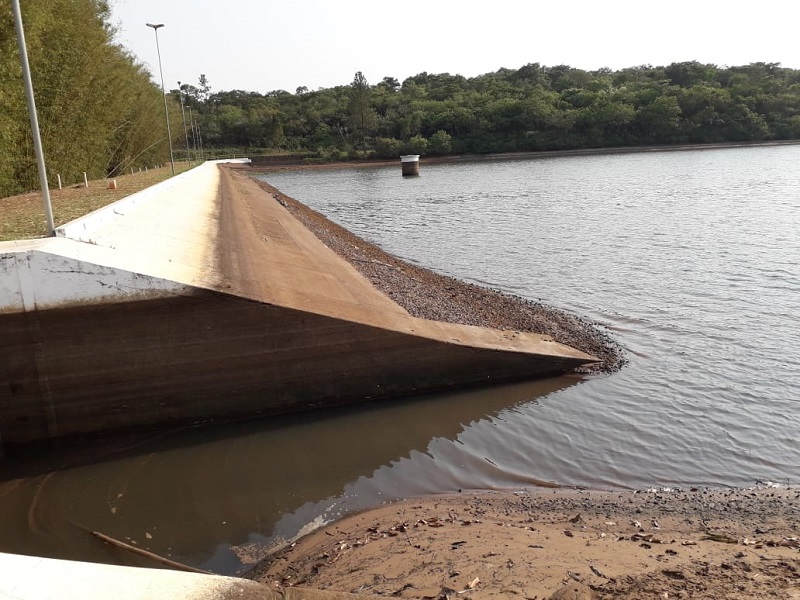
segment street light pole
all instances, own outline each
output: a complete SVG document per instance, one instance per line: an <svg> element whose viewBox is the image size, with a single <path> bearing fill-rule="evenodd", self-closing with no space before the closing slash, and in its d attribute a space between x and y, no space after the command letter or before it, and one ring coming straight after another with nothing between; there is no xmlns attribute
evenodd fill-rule
<svg viewBox="0 0 800 600"><path fill-rule="evenodd" d="M161 61L160 50L158 39L158 29L164 26L164 23L156 24L146 23L146 26L153 28L155 34L158 58L161 81L162 93L164 100L165 113L169 147L171 168L172 174L174 177L175 173L173 150L169 117L167 101L165 91L163 72Z"/></svg>
<svg viewBox="0 0 800 600"><path fill-rule="evenodd" d="M28 109L32 132L42 195L48 235L55 236L54 220L43 152L32 84L20 8L18 0L11 1L13 11L24 84Z"/></svg>
<svg viewBox="0 0 800 600"><path fill-rule="evenodd" d="M191 107L189 107L189 122L190 128L192 132L192 141L194 154L199 163L203 159L199 151L198 136L198 132L197 121L194 115Z"/></svg>
<svg viewBox="0 0 800 600"><path fill-rule="evenodd" d="M191 157L190 156L190 152L188 135L186 125L185 113L182 92L181 83L182 82L178 81L179 88L178 88L180 100L182 115L182 120L185 137L186 148L187 152L187 158Z"/></svg>

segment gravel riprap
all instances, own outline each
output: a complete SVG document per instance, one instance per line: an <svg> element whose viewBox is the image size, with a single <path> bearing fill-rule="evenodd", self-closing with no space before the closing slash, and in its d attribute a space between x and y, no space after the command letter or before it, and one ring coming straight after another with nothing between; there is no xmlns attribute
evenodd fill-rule
<svg viewBox="0 0 800 600"><path fill-rule="evenodd" d="M548 335L558 342L597 357L601 362L578 369L581 374L611 373L619 370L627 361L621 346L596 324L579 316L536 302L462 281L403 261L387 253L263 181L256 180L261 188L269 193L332 250L351 264L374 285L413 316L433 320L507 330L523 331Z"/></svg>

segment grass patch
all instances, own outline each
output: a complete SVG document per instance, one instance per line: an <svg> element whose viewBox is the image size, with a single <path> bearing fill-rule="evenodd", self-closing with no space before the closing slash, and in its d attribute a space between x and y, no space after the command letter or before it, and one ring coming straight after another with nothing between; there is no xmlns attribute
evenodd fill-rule
<svg viewBox="0 0 800 600"><path fill-rule="evenodd" d="M171 168L166 167L115 177L117 184L117 190L107 189L107 179L90 180L88 189L82 185L50 190L52 208L56 227L80 217L132 194L154 185L171 177ZM0 241L46 237L47 233L41 191L37 191L0 199ZM175 162L175 174L188 170L192 166L184 162Z"/></svg>

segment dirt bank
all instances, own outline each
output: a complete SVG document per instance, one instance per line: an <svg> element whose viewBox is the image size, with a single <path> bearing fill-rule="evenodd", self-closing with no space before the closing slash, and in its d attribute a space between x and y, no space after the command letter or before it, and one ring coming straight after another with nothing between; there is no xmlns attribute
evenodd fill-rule
<svg viewBox="0 0 800 600"><path fill-rule="evenodd" d="M699 598L707 599L800 598L800 540L797 536L800 513L800 490L762 486L754 489L718 491L653 490L642 492L578 492L565 490L506 493L468 493L403 501L347 517L305 537L259 564L250 575L260 581L278 586L298 585L322 589L407 598L547 598L564 586L571 586L585 595L566 595L562 597L586 599Z"/></svg>
<svg viewBox="0 0 800 600"><path fill-rule="evenodd" d="M464 282L402 261L332 222L323 216L264 182L258 181L259 185L268 192L329 247L353 265L378 288L414 316L440 321L545 334L559 342L600 358L602 362L592 367L583 368L583 373L609 373L620 369L625 364L625 356L619 345L606 333L590 322L579 317L545 305Z"/></svg>

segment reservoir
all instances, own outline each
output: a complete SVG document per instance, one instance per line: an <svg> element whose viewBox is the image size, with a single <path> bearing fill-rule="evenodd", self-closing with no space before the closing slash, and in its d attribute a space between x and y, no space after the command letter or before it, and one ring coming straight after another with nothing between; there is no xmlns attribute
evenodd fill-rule
<svg viewBox="0 0 800 600"><path fill-rule="evenodd" d="M6 459L0 489L0 551L132 564L140 560L96 541L87 531L98 531L190 565L223 573L236 573L278 538L290 538L306 525L395 498L459 490L560 485L618 489L670 486L746 486L762 481L796 484L800 478L800 173L800 145L687 151L422 164L419 177L403 178L396 166L275 172L263 176L269 183L394 255L439 272L573 312L597 322L626 350L629 362L618 374L587 379L565 378L357 406L208 429L190 429L37 460Z"/></svg>

